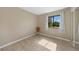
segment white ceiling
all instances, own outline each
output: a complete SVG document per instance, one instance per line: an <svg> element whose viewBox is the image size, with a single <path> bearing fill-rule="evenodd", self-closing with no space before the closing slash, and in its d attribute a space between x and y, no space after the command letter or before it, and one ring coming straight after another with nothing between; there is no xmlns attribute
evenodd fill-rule
<svg viewBox="0 0 79 59"><path fill-rule="evenodd" d="M23 9L32 13L38 15L50 12L62 9L65 7L21 7L21 9Z"/></svg>

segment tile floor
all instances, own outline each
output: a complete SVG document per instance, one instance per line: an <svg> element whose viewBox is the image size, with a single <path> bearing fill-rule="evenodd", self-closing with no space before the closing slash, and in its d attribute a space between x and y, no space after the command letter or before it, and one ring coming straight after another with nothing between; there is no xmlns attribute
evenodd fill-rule
<svg viewBox="0 0 79 59"><path fill-rule="evenodd" d="M71 43L58 39L52 38L47 37L39 35L35 35L37 36L30 37L21 41L14 44L8 46L4 48L0 49L0 51L79 51L77 49L73 48Z"/></svg>

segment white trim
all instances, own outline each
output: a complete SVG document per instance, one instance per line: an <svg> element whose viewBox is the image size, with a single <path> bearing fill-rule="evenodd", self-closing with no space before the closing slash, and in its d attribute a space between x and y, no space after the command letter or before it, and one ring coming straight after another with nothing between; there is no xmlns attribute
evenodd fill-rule
<svg viewBox="0 0 79 59"><path fill-rule="evenodd" d="M5 44L1 46L0 45L0 49L6 47L10 45L18 42L30 37L36 35L36 33L31 33L33 34L28 34L28 35L19 39L18 39L15 41Z"/></svg>
<svg viewBox="0 0 79 59"><path fill-rule="evenodd" d="M42 35L53 38L60 39L66 41L72 41L64 38L63 38L55 36L47 35L49 34L40 33L38 34Z"/></svg>
<svg viewBox="0 0 79 59"><path fill-rule="evenodd" d="M75 40L75 36L76 34L75 31L75 11L74 9L73 16L73 47L75 47L75 42L74 44Z"/></svg>

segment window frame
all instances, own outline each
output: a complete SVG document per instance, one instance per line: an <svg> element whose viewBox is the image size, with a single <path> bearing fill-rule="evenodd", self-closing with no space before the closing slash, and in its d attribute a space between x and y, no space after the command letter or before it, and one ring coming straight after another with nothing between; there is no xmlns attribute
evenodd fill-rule
<svg viewBox="0 0 79 59"><path fill-rule="evenodd" d="M53 19L53 23L55 19L53 18L56 16L60 16L61 17L61 15L54 15L52 16L48 16L48 20L49 22L49 17L52 17ZM61 18L60 21L59 23L60 23L58 28L62 27L61 26ZM55 27L53 26L52 26L53 28ZM48 25L49 25L49 24L48 23ZM48 27L49 29L49 26Z"/></svg>
<svg viewBox="0 0 79 59"><path fill-rule="evenodd" d="M63 11L59 12L53 13L46 15L47 22L47 26L48 25L48 17L51 16L60 15L61 16L60 25L59 29L58 30L60 31L55 32L56 33L65 33L65 24L64 20L65 22L64 17L64 12ZM52 31L50 30L49 26L46 27L48 28L48 32L52 33ZM54 30L53 32L54 34Z"/></svg>

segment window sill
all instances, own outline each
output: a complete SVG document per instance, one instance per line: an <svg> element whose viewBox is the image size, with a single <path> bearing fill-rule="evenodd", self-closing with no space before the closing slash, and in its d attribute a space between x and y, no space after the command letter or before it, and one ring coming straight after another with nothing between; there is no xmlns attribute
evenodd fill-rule
<svg viewBox="0 0 79 59"><path fill-rule="evenodd" d="M57 33L63 33L64 31L64 29L60 28L48 28L49 33L50 32Z"/></svg>

